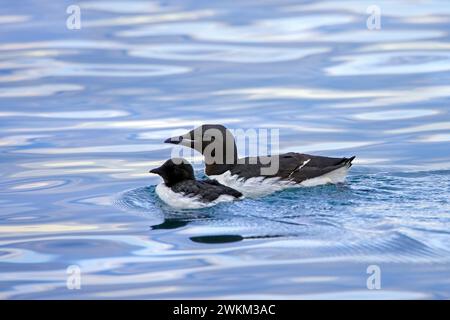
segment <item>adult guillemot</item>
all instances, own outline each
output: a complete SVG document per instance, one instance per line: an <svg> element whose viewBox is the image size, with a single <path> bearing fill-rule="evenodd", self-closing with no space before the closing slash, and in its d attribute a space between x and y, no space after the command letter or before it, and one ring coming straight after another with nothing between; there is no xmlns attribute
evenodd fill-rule
<svg viewBox="0 0 450 320"><path fill-rule="evenodd" d="M160 175L163 179L164 183L158 184L155 190L160 199L172 207L183 209L194 209L212 206L221 202L231 201L242 197L242 193L231 188L221 184L215 180L205 180L199 181L195 179L193 168L185 159L179 158L174 158L168 160L160 167L151 170L148 172Z"/></svg>
<svg viewBox="0 0 450 320"><path fill-rule="evenodd" d="M165 143L179 144L194 149L203 154L206 166L205 172L210 178L214 178L221 183L242 192L246 196L258 196L267 194L290 187L299 186L311 186L344 182L348 170L351 166L355 156L348 158L335 158L290 152L278 155L238 158L237 149L234 137L230 131L222 125L214 124L208 124L199 127L181 136L167 139ZM274 171L269 171L271 162L278 164Z"/></svg>

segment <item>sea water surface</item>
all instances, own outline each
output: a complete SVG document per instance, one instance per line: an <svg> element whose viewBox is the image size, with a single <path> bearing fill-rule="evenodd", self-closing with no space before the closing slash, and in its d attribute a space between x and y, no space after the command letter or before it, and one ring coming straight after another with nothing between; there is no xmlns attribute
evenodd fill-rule
<svg viewBox="0 0 450 320"><path fill-rule="evenodd" d="M450 4L447 0L413 1L286 1L193 1L15 1L0 0L0 299L59 299L284 298L373 298L438 299L450 297ZM264 197L223 204L204 210L175 211L160 202L153 191L160 178L147 173L171 156L172 146L161 143L175 132L183 132L203 123L221 123L231 128L265 128L280 129L280 151L306 152L331 156L358 156L345 184L286 190ZM81 29L69 29L67 8L75 3L81 10ZM373 4L381 10L381 29L367 29L368 9ZM373 270L380 271L380 290L372 290ZM204 170L197 153L196 174L202 178ZM73 285L74 270L80 272L80 289Z"/></svg>

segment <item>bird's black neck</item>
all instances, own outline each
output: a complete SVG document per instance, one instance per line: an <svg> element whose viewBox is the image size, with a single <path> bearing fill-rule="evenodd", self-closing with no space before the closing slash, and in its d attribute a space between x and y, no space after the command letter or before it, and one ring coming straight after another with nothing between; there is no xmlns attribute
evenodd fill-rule
<svg viewBox="0 0 450 320"><path fill-rule="evenodd" d="M233 136L228 140L223 144L222 154L220 155L216 152L212 152L212 154L208 155L204 153L205 161L205 173L208 175L219 175L229 170L237 164L238 164L238 159L237 148Z"/></svg>

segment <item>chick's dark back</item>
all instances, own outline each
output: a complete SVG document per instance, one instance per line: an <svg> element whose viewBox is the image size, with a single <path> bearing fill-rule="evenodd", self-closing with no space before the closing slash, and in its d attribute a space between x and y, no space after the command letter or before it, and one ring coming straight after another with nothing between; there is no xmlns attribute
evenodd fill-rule
<svg viewBox="0 0 450 320"><path fill-rule="evenodd" d="M225 186L214 180L194 181L196 180L186 180L181 182L180 182L171 187L173 191L179 193L183 193L189 196L197 196L201 201L206 202L210 202L216 200L219 196L224 195L229 195L238 198L242 196L242 193L232 188Z"/></svg>

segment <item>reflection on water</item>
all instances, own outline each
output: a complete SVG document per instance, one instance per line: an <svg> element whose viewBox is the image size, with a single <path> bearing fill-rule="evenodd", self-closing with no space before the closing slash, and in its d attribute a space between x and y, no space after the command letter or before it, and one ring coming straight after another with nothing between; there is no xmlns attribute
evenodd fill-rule
<svg viewBox="0 0 450 320"><path fill-rule="evenodd" d="M359 53L357 55L340 57L336 59L344 62L327 69L328 73L335 76L356 75L375 75L379 74L383 75L394 74L412 74L450 71L450 54L446 52L394 52L388 53L365 54Z"/></svg>
<svg viewBox="0 0 450 320"><path fill-rule="evenodd" d="M79 85L69 84L65 84L57 83L59 84L45 85L28 86L12 87L7 87L0 88L0 98L22 98L39 97L52 96L63 92L78 91L82 90L84 88Z"/></svg>
<svg viewBox="0 0 450 320"><path fill-rule="evenodd" d="M382 12L382 30L369 31L366 27L368 1L280 1L263 3L247 0L236 3L221 1L198 4L193 1L81 1L82 30L67 30L63 18L70 1L51 2L3 3L0 19L0 156L0 298L417 298L450 298L450 251L450 187L449 48L450 4L445 0L412 3L405 0L377 2ZM149 175L147 170L161 164L171 154L171 147L161 141L203 123L222 123L233 128L280 128L280 151L311 152L333 156L358 155L347 184L288 190L258 199L248 199L201 210L174 210L162 203L153 192L159 178ZM382 268L382 291L366 290L367 266L374 264ZM66 267L75 264L82 269L82 290L66 289ZM198 153L192 156L197 176L204 177Z"/></svg>
<svg viewBox="0 0 450 320"><path fill-rule="evenodd" d="M139 57L161 59L181 60L202 61L220 61L242 63L260 63L279 62L291 60L296 60L311 55L327 52L328 48L299 48L295 49L281 48L248 47L224 45L193 45L181 44L177 45L173 44L164 46L161 45L141 48L136 50L130 50L129 55Z"/></svg>
<svg viewBox="0 0 450 320"><path fill-rule="evenodd" d="M375 112L361 113L354 116L357 119L365 120L382 121L401 120L403 119L418 118L422 117L435 115L440 112L434 110L418 109L403 109L401 110L394 110Z"/></svg>

